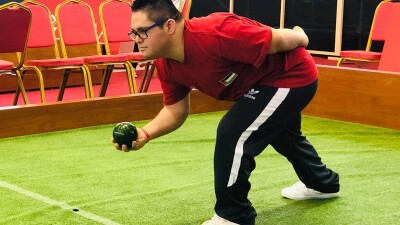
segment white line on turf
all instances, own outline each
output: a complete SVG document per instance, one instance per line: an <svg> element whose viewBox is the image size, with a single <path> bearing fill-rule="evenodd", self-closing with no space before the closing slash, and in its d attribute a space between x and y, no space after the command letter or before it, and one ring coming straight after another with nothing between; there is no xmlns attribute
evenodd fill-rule
<svg viewBox="0 0 400 225"><path fill-rule="evenodd" d="M74 211L72 210L78 208L67 204L67 203L56 201L52 199L42 195L29 191L25 189L9 183L4 181L0 181L0 187L4 187L5 188L19 193L24 195L35 199L48 204L60 207L61 209L73 211L75 213L81 216L89 219L95 221L99 222L106 225L119 225L119 224L111 220L104 218L92 213L84 211L80 209L78 210L80 211Z"/></svg>

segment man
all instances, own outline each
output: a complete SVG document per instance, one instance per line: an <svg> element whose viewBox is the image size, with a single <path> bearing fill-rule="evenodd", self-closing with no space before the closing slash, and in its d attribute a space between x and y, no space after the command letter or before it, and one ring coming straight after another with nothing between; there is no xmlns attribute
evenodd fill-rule
<svg viewBox="0 0 400 225"><path fill-rule="evenodd" d="M317 86L317 71L314 61L305 49L308 43L308 38L299 26L293 29L274 29L249 19L228 13L216 13L209 16L185 21L170 0L135 0L132 6L131 37L138 45L140 52L148 59L156 59L157 70L164 94L164 107L154 119L138 131L138 140L133 142L132 149L115 144L117 149L125 151L140 149L150 140L174 131L183 124L188 115L189 107L189 93L193 87L217 99L236 102L221 120L217 129L214 162L216 205L214 217L203 224L255 224L256 211L247 197L250 189L249 177L255 166L254 157L261 153L270 144L291 162L301 182L282 190L282 197L298 200L337 197L339 192L339 175L326 167L311 144L301 134L301 112L314 96Z"/></svg>

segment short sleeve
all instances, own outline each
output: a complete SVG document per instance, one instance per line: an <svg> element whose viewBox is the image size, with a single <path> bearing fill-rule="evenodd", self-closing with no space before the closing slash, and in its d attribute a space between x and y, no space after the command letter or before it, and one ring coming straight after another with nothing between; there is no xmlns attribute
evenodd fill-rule
<svg viewBox="0 0 400 225"><path fill-rule="evenodd" d="M181 100L188 95L191 90L191 88L180 84L176 82L171 79L172 74L167 69L165 66L165 59L157 59L159 60L155 60L156 67L157 69L158 77L160 81L162 90L163 90L163 97L164 105L171 105L176 103Z"/></svg>
<svg viewBox="0 0 400 225"><path fill-rule="evenodd" d="M223 58L231 61L250 64L258 68L264 61L268 53L272 38L272 32L271 27L261 24L253 20L234 15L224 20L219 29L220 35L220 51Z"/></svg>

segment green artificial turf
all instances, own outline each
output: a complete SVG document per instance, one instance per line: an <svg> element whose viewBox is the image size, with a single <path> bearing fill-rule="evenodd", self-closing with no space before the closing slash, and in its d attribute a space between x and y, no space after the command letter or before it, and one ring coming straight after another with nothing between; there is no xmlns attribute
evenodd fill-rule
<svg viewBox="0 0 400 225"><path fill-rule="evenodd" d="M126 153L115 150L110 140L113 124L109 125L12 138L0 139L0 182L15 185L29 191L121 224L151 225L155 224L166 225L200 224L213 215L214 196L213 187L213 150L215 138L215 129L224 112L190 115L185 125L175 132L152 141L139 151ZM314 145L325 163L340 174L341 184L341 196L334 200L291 201L280 197L281 188L291 185L298 181L290 164L270 147L256 158L257 166L251 177L252 189L249 196L258 212L256 224L400 224L400 131L311 117L303 117L303 132ZM0 224L100 224L68 209L49 204L0 186ZM139 126L143 125L146 121L132 122Z"/></svg>

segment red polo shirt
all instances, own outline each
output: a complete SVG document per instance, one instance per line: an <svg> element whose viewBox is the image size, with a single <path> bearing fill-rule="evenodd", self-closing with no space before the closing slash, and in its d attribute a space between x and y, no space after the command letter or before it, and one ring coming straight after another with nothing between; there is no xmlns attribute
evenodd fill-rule
<svg viewBox="0 0 400 225"><path fill-rule="evenodd" d="M208 95L217 99L235 101L253 87L258 85L289 88L300 87L311 83L317 79L317 71L315 63L309 53L303 48L297 48L291 51L272 54L267 54L272 38L271 28L253 20L228 13L215 13L206 17L196 18L185 21L184 40L184 62L180 63L171 59L159 59L155 61L159 77L164 94L164 104L169 105L173 104L184 98L193 87Z"/></svg>

